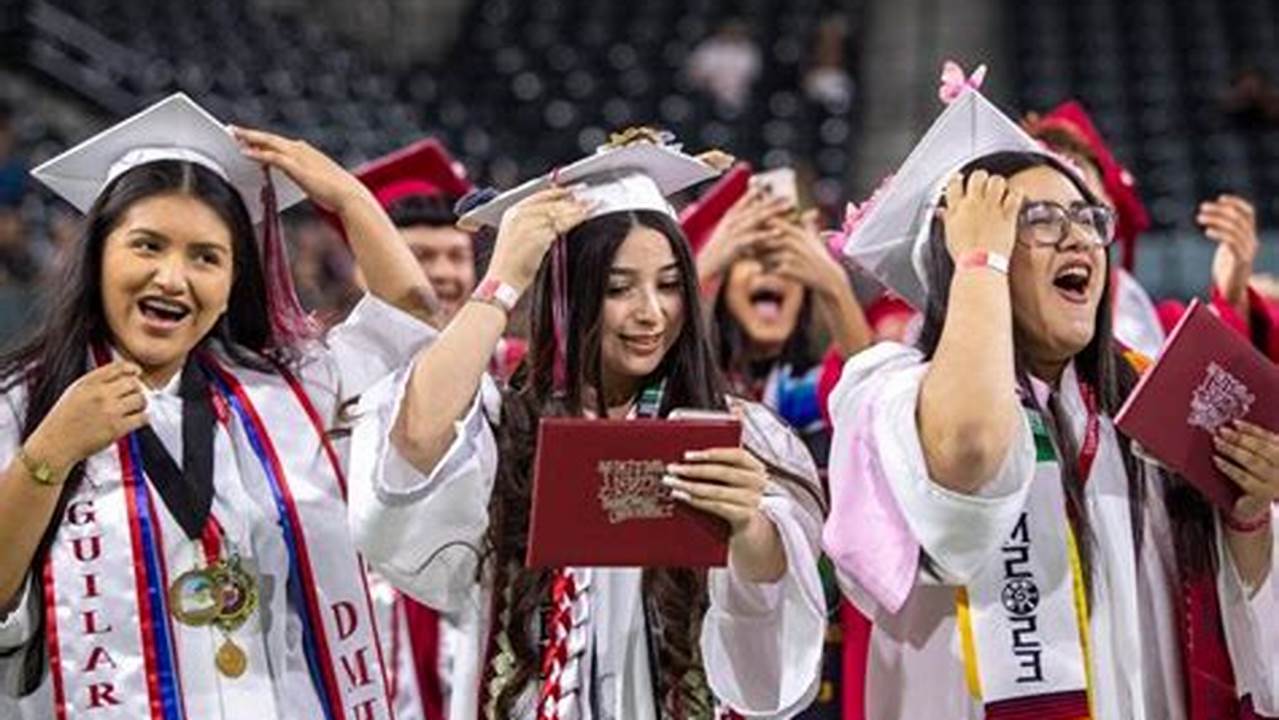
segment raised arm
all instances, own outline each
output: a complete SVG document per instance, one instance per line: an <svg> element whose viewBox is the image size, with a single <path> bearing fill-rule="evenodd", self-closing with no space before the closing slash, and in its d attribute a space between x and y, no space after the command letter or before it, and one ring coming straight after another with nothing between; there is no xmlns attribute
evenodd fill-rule
<svg viewBox="0 0 1279 720"><path fill-rule="evenodd" d="M1260 245L1258 238L1255 208L1246 199L1233 195L1224 194L1213 200L1204 201L1199 207L1196 220L1203 227L1205 236L1218 244L1212 267L1212 278L1214 287L1237 314L1246 323L1250 315L1248 287Z"/></svg>
<svg viewBox="0 0 1279 720"><path fill-rule="evenodd" d="M696 261L699 283L703 296L708 297L714 296L727 271L736 260L759 243L776 239L780 233L775 229L765 226L765 221L788 211L791 206L786 198L765 196L760 189L751 189L734 203L715 227L705 245L697 254Z"/></svg>
<svg viewBox="0 0 1279 720"><path fill-rule="evenodd" d="M430 324L437 325L438 301L429 281L396 228L371 192L361 182L331 159L304 141L288 139L265 131L235 128L233 132L243 145L246 155L285 173L298 184L317 205L337 215L345 228L356 263L367 281L369 291L386 302Z"/></svg>
<svg viewBox="0 0 1279 720"><path fill-rule="evenodd" d="M1016 405L1011 301L1007 274L988 267L982 253L995 253L1009 258L1015 241L1016 219L1023 200L1022 192L1010 189L1005 179L979 170L969 174L966 185L959 175L952 179L945 191L947 206L944 217L947 246L956 268L950 287L948 308L940 341L922 385L916 416L930 477L945 488L972 495L995 476L1013 440L1019 411Z"/></svg>
<svg viewBox="0 0 1279 720"><path fill-rule="evenodd" d="M409 463L428 473L446 453L454 438L454 422L469 408L497 343L508 322L507 310L497 302L468 302L435 342L419 356L408 384L405 398L392 430L392 442ZM480 287L503 283L521 295L531 284L546 253L560 233L566 233L585 219L589 206L575 197L569 188L554 188L534 194L505 211L488 273Z"/></svg>
<svg viewBox="0 0 1279 720"><path fill-rule="evenodd" d="M841 359L846 359L869 346L872 340L872 334L863 312L854 295L848 278L843 268L827 248L819 233L816 211L808 211L798 224L776 216L766 222L766 226L776 231L778 239L771 254L778 273L801 283L812 291L816 310L829 332L835 348Z"/></svg>

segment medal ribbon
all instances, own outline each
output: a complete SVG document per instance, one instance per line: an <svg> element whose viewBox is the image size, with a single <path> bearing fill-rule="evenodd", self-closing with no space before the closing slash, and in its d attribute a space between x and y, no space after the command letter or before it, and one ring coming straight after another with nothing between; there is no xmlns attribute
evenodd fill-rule
<svg viewBox="0 0 1279 720"><path fill-rule="evenodd" d="M1098 403L1096 393L1090 385L1080 380L1079 390L1087 412L1087 417L1083 441L1080 448L1078 460L1078 468L1082 482L1086 484L1089 477L1099 449L1100 423L1098 409Z"/></svg>
<svg viewBox="0 0 1279 720"><path fill-rule="evenodd" d="M214 492L213 474L214 464L213 452L215 419L215 410L210 398L207 379L198 367L193 354L184 367L180 380L182 448L181 467L164 446L154 429L147 424L135 432L145 474L173 517L191 540L200 537L210 515Z"/></svg>
<svg viewBox="0 0 1279 720"><path fill-rule="evenodd" d="M213 384L232 412L238 418L253 451L260 463L272 493L289 557L288 589L294 606L303 620L303 648L309 671L318 694L326 720L344 720L346 713L342 703L342 693L331 658L330 645L324 626L316 590L320 587L314 575L312 562L302 530L302 523L292 491L284 475L283 466L263 422L238 379L211 361L208 366Z"/></svg>

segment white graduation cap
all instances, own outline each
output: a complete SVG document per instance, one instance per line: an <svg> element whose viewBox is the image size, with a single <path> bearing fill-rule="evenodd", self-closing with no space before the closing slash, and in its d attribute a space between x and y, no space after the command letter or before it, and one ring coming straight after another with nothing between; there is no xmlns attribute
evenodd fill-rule
<svg viewBox="0 0 1279 720"><path fill-rule="evenodd" d="M977 158L1001 151L1027 152L1048 155L1045 149L973 87L963 91L937 118L848 237L843 249L843 253L920 311L924 308L927 296L925 254L932 219L947 182L961 168Z"/></svg>
<svg viewBox="0 0 1279 720"><path fill-rule="evenodd" d="M183 93L179 92L114 125L32 170L32 175L82 212L87 212L107 184L128 170L143 164L163 160L181 160L201 165L222 177L241 194L254 224L263 219L262 190L265 184L263 165L245 155L227 127ZM305 193L282 173L272 173L272 183L280 211L304 199Z"/></svg>
<svg viewBox="0 0 1279 720"><path fill-rule="evenodd" d="M576 194L584 200L597 202L587 219L613 212L632 210L652 210L675 217L674 211L666 197L718 175L719 170L702 160L684 153L676 147L655 142L640 141L615 147L605 145L594 154L527 182L466 213L458 222L459 227L471 232L485 225L497 227L506 209L531 194L550 187L554 181L562 186L582 184L586 187Z"/></svg>

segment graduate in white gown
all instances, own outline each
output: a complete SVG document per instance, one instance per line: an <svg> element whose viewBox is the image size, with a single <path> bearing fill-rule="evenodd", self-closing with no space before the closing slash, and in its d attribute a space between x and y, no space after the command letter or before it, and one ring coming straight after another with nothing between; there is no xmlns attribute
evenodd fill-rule
<svg viewBox="0 0 1279 720"><path fill-rule="evenodd" d="M467 646L458 649L453 668L450 717L636 719L737 716L790 717L809 704L817 688L825 615L815 553L824 504L812 460L798 438L765 408L725 397L706 340L692 258L665 196L715 174L705 163L650 140L609 147L556 173L564 187L542 178L496 199L462 219L501 226L488 278L413 369L365 394L352 441L352 522L358 544L381 574L427 605L473 618ZM717 448L670 468L672 497L727 520L731 530L728 567L701 572L684 569L590 568L533 569L524 567L538 417L545 415L600 417L665 416L680 407L719 410L733 408L743 419L744 448ZM486 365L517 297L534 286L530 358L503 396L502 406L486 412L476 400ZM405 467L421 469L408 483Z"/></svg>
<svg viewBox="0 0 1279 720"><path fill-rule="evenodd" d="M868 718L1239 718L1279 714L1279 614L1274 577L1272 503L1279 489L1277 428L1221 430L1219 463L1246 493L1230 512L1217 512L1183 481L1147 462L1113 426L1112 417L1137 378L1137 367L1112 344L1107 276L1113 217L1070 166L1045 151L970 87L938 119L845 246L846 252L927 312L916 346L885 343L850 359L830 402L835 430L830 469L832 508L823 543L840 569L848 596L875 621L866 686Z"/></svg>
<svg viewBox="0 0 1279 720"><path fill-rule="evenodd" d="M369 597L345 516L344 456L327 439L344 407L382 376L407 363L434 333L421 319L432 304L429 284L370 192L328 158L305 144L263 132L228 128L179 93L36 168L35 176L87 214L84 236L69 259L48 318L31 343L4 359L0 428L0 718L21 718L350 720L391 717ZM322 337L312 331L289 282L275 208L301 199L304 195L342 218L370 291L346 321Z"/></svg>

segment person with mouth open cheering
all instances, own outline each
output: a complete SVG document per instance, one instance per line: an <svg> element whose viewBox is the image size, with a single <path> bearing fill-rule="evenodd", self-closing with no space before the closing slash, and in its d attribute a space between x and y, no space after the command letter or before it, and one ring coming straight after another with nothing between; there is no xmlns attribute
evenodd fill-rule
<svg viewBox="0 0 1279 720"><path fill-rule="evenodd" d="M866 690L867 718L907 718L1247 718L1279 715L1279 649L1272 503L1279 493L1279 438L1270 427L1223 434L1217 457L1245 494L1232 510L1218 512L1184 480L1147 461L1111 422L1138 379L1138 364L1113 341L1107 279L1113 219L1071 164L1046 151L967 83L963 84L849 239L844 251L925 313L917 345L883 343L849 360L829 405L835 427L831 460L832 511L824 531L824 546L839 569L845 592L874 622Z"/></svg>
<svg viewBox="0 0 1279 720"><path fill-rule="evenodd" d="M36 718L390 718L391 713L363 569L345 521L345 457L327 437L343 405L407 360L435 333L426 323L436 305L427 280L374 197L352 176L308 144L260 131L226 127L181 93L177 93L36 168L32 174L86 214L84 237L70 259L49 316L30 343L1 359L0 472L0 716ZM342 218L370 291L344 322L322 337L302 312L292 288L276 212L305 196Z"/></svg>

